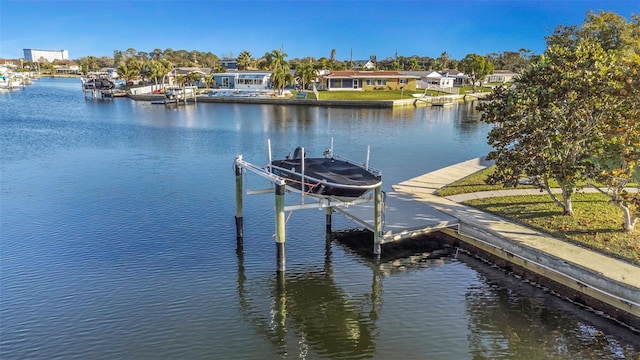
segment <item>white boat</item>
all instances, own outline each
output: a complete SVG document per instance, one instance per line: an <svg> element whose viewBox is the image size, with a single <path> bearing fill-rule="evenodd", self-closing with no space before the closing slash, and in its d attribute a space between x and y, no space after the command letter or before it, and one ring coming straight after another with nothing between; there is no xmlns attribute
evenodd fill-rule
<svg viewBox="0 0 640 360"><path fill-rule="evenodd" d="M195 94L197 87L190 86L186 87L173 86L171 87L165 87L165 96L167 100L178 100L178 99L182 100L186 97L184 96L191 97Z"/></svg>
<svg viewBox="0 0 640 360"><path fill-rule="evenodd" d="M104 78L81 78L84 90L109 90L114 88L115 84L111 80Z"/></svg>
<svg viewBox="0 0 640 360"><path fill-rule="evenodd" d="M0 75L0 89L7 90L18 90L23 88L24 87L24 83L22 82L21 78L14 75L8 74L10 75Z"/></svg>

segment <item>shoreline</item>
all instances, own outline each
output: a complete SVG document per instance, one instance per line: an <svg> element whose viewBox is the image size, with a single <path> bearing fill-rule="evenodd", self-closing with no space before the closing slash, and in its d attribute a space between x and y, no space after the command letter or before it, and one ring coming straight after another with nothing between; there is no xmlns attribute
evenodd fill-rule
<svg viewBox="0 0 640 360"><path fill-rule="evenodd" d="M304 99L297 99L294 97L285 99L271 98L221 97L214 97L203 95L197 95L195 103L199 102L206 103L227 103L250 104L292 105L298 105L328 107L346 107L369 108L392 108L398 106L411 106L415 107L422 106L436 106L417 98L412 98L393 100L326 100ZM127 94L127 97L135 101L161 101L165 99L165 96L160 94L156 95L152 94ZM447 97L457 102L465 102L467 95L457 95L456 98ZM194 103L193 99L187 99L187 103Z"/></svg>
<svg viewBox="0 0 640 360"><path fill-rule="evenodd" d="M512 272L526 280L545 286L574 303L593 308L628 326L635 332L640 332L640 267L630 263L570 243L500 217L490 214L448 198L435 195L437 189L490 165L480 157L425 174L392 186L394 190L411 195L414 199L458 219L460 224L457 230L447 229L439 231L444 241L449 242L471 254L487 259L499 267ZM508 191L504 191L502 195L508 195Z"/></svg>

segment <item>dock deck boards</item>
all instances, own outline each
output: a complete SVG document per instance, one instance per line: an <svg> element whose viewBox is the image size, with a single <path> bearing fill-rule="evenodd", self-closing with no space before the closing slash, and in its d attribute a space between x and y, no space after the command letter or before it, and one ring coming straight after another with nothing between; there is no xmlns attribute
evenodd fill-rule
<svg viewBox="0 0 640 360"><path fill-rule="evenodd" d="M416 200L410 195L397 192L386 192L384 216L382 231L383 234L382 243L385 243L432 232L440 229L458 226L459 221L454 217L446 214ZM333 208L338 212L351 219L369 230L373 231L374 223L373 219L374 213L373 202L351 205L347 207L341 206Z"/></svg>

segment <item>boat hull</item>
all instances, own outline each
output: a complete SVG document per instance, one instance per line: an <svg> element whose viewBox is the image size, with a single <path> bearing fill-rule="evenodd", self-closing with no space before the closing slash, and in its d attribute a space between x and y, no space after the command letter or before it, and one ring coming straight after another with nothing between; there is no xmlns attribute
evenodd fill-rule
<svg viewBox="0 0 640 360"><path fill-rule="evenodd" d="M291 191L303 192L315 197L326 198L334 198L343 201L352 201L360 197L369 191L381 185L381 176L378 174L352 162L330 158L309 158L304 160L304 171L302 167L303 163L301 159L294 159L276 160L271 163L270 172L284 179L287 186ZM304 185L302 179L304 172Z"/></svg>

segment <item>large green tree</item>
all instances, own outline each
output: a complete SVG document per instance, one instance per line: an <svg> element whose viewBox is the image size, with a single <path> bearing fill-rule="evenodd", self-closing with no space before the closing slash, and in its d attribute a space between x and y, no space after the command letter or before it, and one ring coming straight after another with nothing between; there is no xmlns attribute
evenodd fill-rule
<svg viewBox="0 0 640 360"><path fill-rule="evenodd" d="M606 106L610 116L608 120L600 125L598 131L599 137L594 150L593 167L589 173L590 185L609 197L612 203L619 207L623 214L623 228L627 231L632 231L638 221L640 213L640 195L636 186L635 191L628 191L627 187L631 182L640 183L640 17L634 15L628 24L625 19L613 13L601 12L597 14L589 13L585 25L578 32L578 38L597 39L602 36L601 46L616 59L615 64L608 73L611 83L605 91L612 100Z"/></svg>
<svg viewBox="0 0 640 360"><path fill-rule="evenodd" d="M130 81L138 78L142 76L141 72L143 64L135 57L128 57L123 65L117 66L117 72L120 77L126 81Z"/></svg>
<svg viewBox="0 0 640 360"><path fill-rule="evenodd" d="M514 82L514 86L508 89L500 87L494 91L487 102L478 107L483 111L482 120L495 125L487 138L494 149L487 157L496 161L496 171L487 181L502 184L508 187L516 186L521 178L530 177L562 207L564 214L573 214L571 196L581 180L605 182L611 191L604 191L625 213L625 229L629 230L637 219L633 212L638 207L637 195L626 193L624 187L638 172L640 134L638 105L640 97L638 49L629 44L638 44L637 18L626 28L615 25L617 35L611 36L607 23L619 24L619 20L608 13L594 14L590 12L584 26L558 27L547 40L548 47L545 53ZM559 197L551 192L551 180L555 180L562 191ZM607 34L601 42L599 34Z"/></svg>
<svg viewBox="0 0 640 360"><path fill-rule="evenodd" d="M593 43L573 48L553 46L547 50L544 58L523 73L509 90L499 86L489 97L489 102L479 106L482 120L496 125L489 133L488 142L495 149L489 153L488 158L496 161L496 172L489 178L489 182L502 183L508 187L516 186L523 176L534 178L541 189L546 190L553 200L563 209L563 213L569 215L573 213L571 198L592 154L592 135L603 116L600 105L604 99L599 97L603 78L601 65L607 61L605 52ZM551 180L555 180L561 189L560 198L551 191Z"/></svg>
<svg viewBox="0 0 640 360"><path fill-rule="evenodd" d="M474 92L476 84L482 85L484 78L494 72L494 67L492 63L484 58L484 57L477 54L467 54L458 64L458 69L468 76L471 82Z"/></svg>
<svg viewBox="0 0 640 360"><path fill-rule="evenodd" d="M94 56L89 56L82 58L79 60L79 64L81 68L81 71L86 74L93 71L97 71L100 70L100 65L98 59Z"/></svg>

